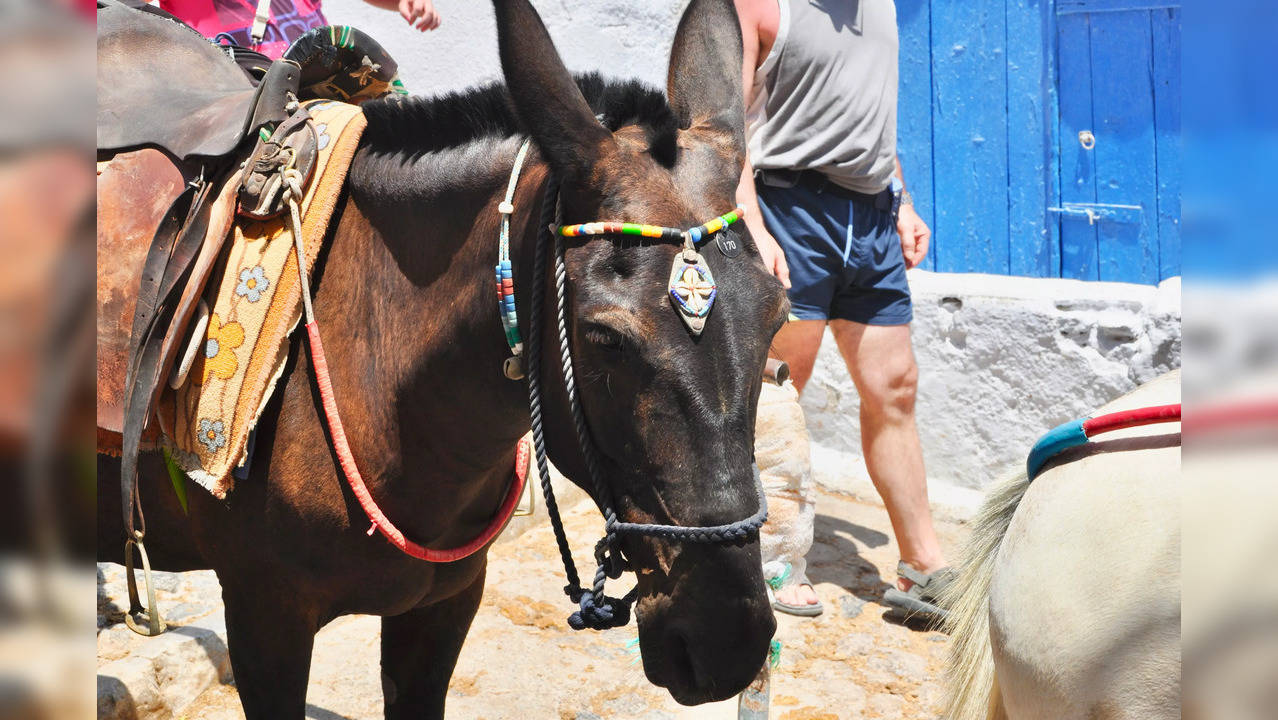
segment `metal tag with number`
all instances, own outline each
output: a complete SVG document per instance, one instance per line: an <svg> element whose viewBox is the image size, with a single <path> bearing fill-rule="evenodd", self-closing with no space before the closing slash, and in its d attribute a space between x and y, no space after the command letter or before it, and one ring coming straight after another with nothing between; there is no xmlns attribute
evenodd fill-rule
<svg viewBox="0 0 1278 720"><path fill-rule="evenodd" d="M742 245L738 235L729 231L724 231L717 234L715 240L716 244L721 252L728 258L735 258L742 252Z"/></svg>

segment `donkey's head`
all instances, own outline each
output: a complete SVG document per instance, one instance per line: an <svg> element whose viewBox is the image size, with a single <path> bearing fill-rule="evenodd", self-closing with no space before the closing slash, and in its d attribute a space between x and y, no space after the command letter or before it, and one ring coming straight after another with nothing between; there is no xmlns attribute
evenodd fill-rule
<svg viewBox="0 0 1278 720"><path fill-rule="evenodd" d="M700 249L717 283L717 296L700 336L689 331L670 301L668 285L679 242L612 236L566 237L569 341L587 424L601 457L602 472L619 515L625 521L687 526L719 525L749 517L757 508L753 447L756 406L769 342L785 317L787 305L781 285L766 272L740 222L730 235L744 250L730 258L713 240ZM668 73L669 121L609 128L598 118L561 62L539 17L526 0L496 0L501 60L515 109L559 179L564 224L602 220L690 228L731 210L744 156L740 29L731 0L693 0L679 24ZM625 535L622 545L638 576L640 594L637 609L643 661L648 677L686 705L726 698L744 689L763 664L775 625L762 580L757 540L727 544L694 544ZM591 487L562 398L548 409L548 440L553 459L575 482ZM552 393L562 391L553 319L543 318L543 361Z"/></svg>

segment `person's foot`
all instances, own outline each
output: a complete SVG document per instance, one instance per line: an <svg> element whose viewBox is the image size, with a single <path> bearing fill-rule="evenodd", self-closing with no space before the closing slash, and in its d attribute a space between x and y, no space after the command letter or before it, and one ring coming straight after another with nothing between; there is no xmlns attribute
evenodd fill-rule
<svg viewBox="0 0 1278 720"><path fill-rule="evenodd" d="M824 609L811 584L803 573L795 574L791 564L777 561L764 564L764 574L773 608L780 612L802 617L812 617L822 614Z"/></svg>
<svg viewBox="0 0 1278 720"><path fill-rule="evenodd" d="M898 564L897 589L903 592L908 592L915 583L908 575L916 574L926 577L943 570L947 570L949 566L941 559L928 563L913 562L902 559ZM902 565L906 568L907 572L901 572Z"/></svg>
<svg viewBox="0 0 1278 720"><path fill-rule="evenodd" d="M942 623L948 616L947 609L943 606L942 597L944 590L954 581L956 574L952 568L944 567L924 574L903 561L898 564L899 588L889 588L884 594L883 599L885 604L892 608L903 612L908 616L916 616Z"/></svg>
<svg viewBox="0 0 1278 720"><path fill-rule="evenodd" d="M814 606L819 605L820 601L811 585L807 583L802 583L781 588L775 592L776 601L791 606Z"/></svg>

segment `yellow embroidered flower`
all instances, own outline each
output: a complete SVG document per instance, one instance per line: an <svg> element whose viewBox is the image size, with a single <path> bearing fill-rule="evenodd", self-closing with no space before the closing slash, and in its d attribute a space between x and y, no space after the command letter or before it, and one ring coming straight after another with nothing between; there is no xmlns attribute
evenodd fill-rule
<svg viewBox="0 0 1278 720"><path fill-rule="evenodd" d="M238 361L233 351L244 342L245 336L242 326L237 322L223 323L216 313L210 316L206 337L206 342L202 359L201 384L207 382L211 374L223 380L228 379L234 375L238 367Z"/></svg>

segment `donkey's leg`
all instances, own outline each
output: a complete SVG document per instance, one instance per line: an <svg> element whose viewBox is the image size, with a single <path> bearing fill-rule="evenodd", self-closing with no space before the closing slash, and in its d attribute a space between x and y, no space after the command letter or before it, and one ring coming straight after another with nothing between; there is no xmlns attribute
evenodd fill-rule
<svg viewBox="0 0 1278 720"><path fill-rule="evenodd" d="M262 588L237 588L223 577L225 613L230 657L235 680L246 720L304 720L306 694L314 637L318 627L310 608L300 607L296 596L289 598Z"/></svg>
<svg viewBox="0 0 1278 720"><path fill-rule="evenodd" d="M481 572L471 585L453 597L400 615L383 618L381 638L382 658L382 679L385 698L385 719L390 720L425 720L429 718L443 718L448 685L463 643L481 600L485 574Z"/></svg>

